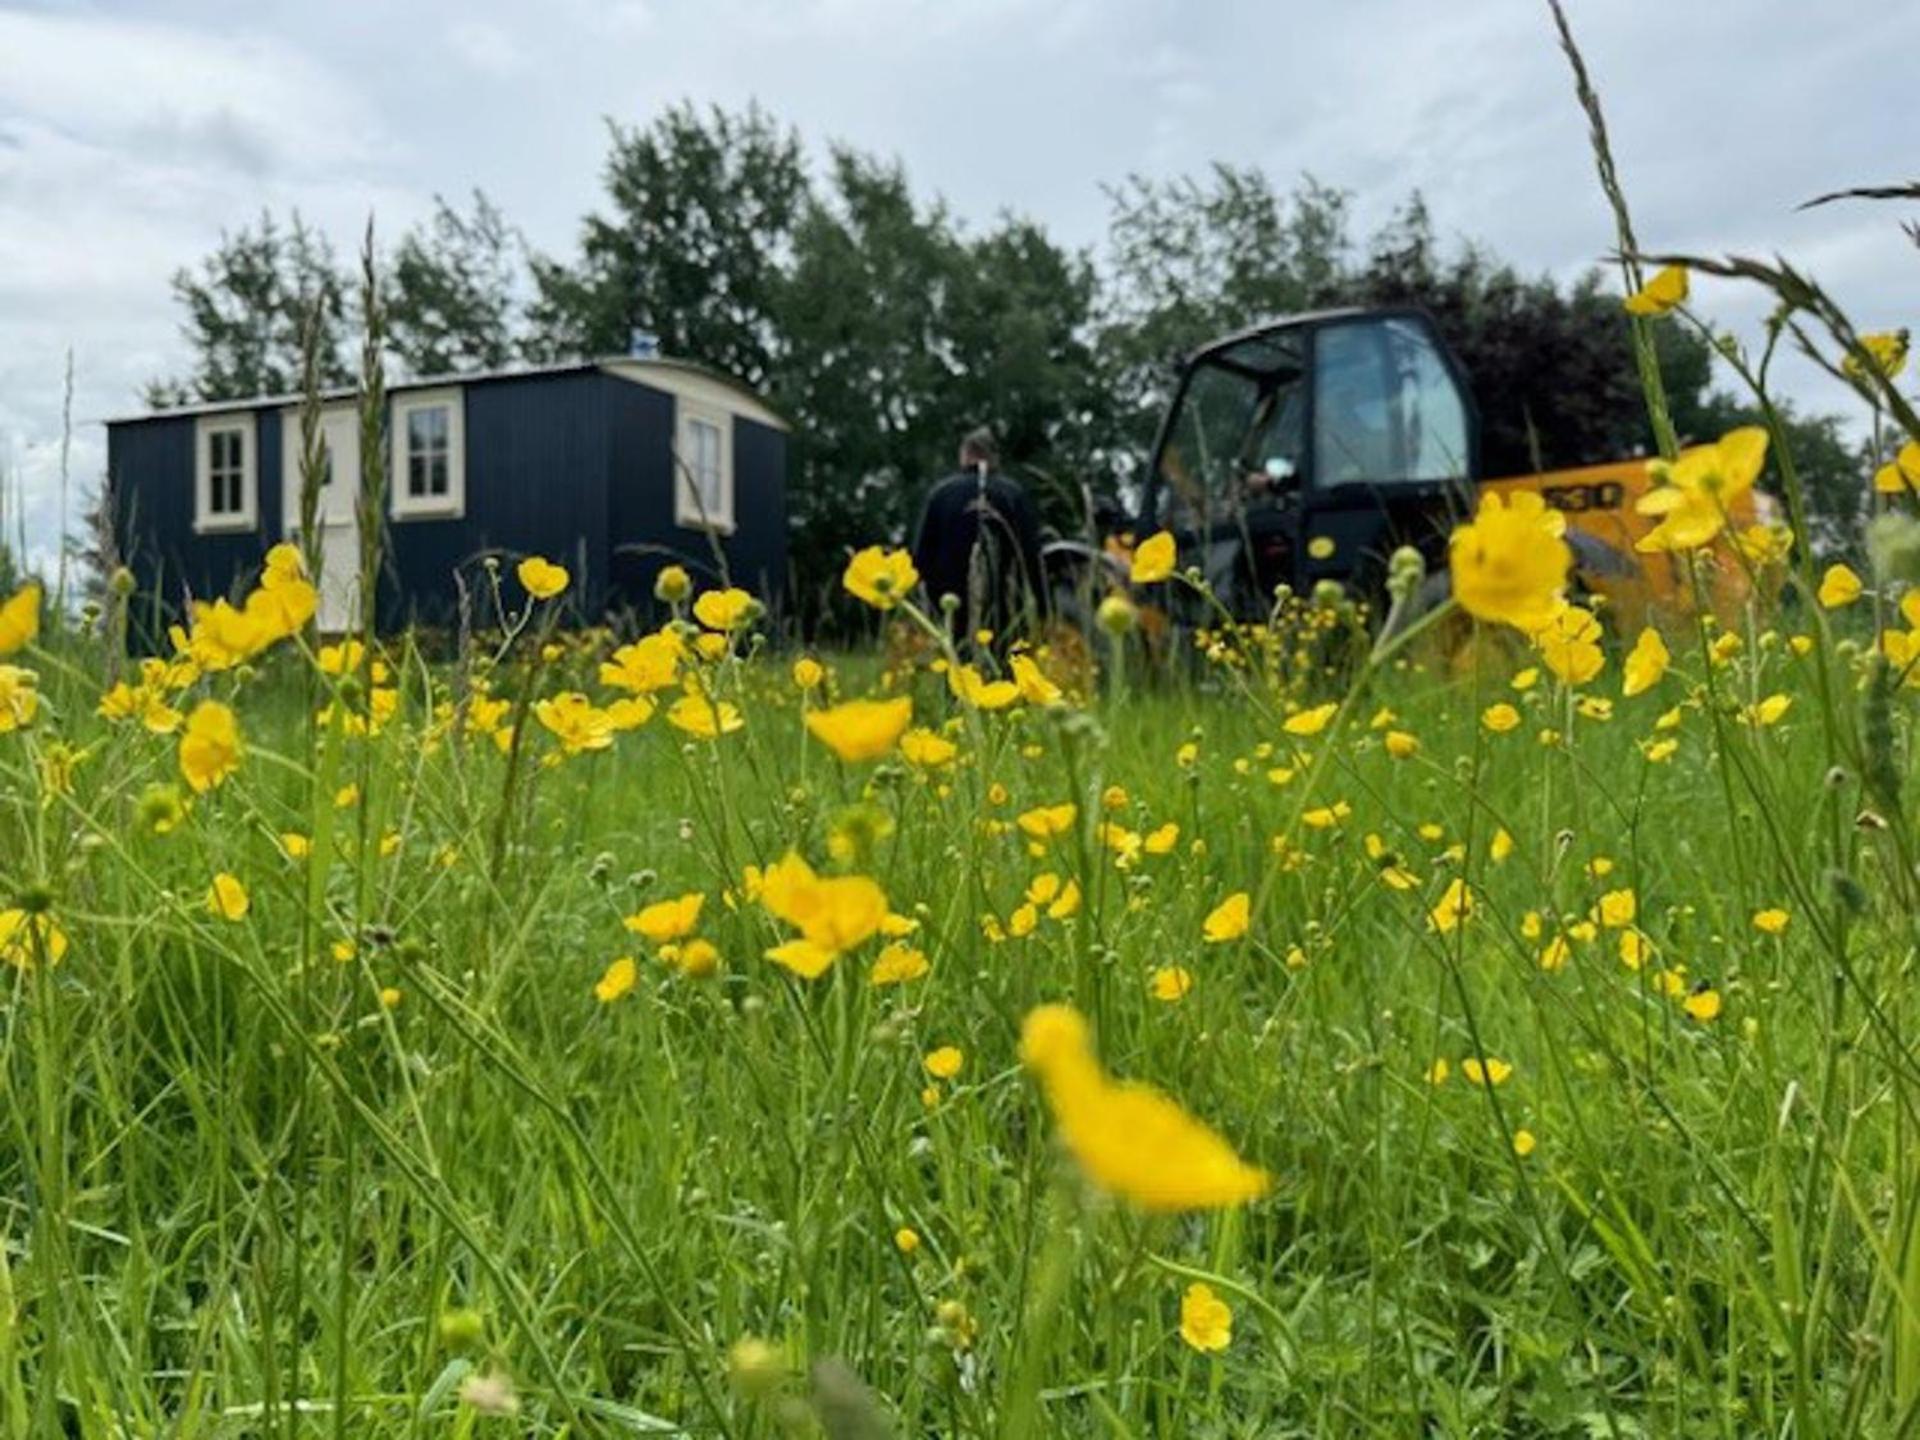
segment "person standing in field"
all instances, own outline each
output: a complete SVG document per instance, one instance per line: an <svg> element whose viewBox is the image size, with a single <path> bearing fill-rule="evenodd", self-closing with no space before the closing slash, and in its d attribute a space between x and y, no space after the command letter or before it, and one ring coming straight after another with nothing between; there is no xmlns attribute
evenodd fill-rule
<svg viewBox="0 0 1920 1440"><path fill-rule="evenodd" d="M912 541L913 561L936 606L949 594L959 601L950 621L956 639L967 640L984 628L1000 638L1019 620L1043 613L1046 599L1041 560L1041 538L1037 510L1025 487L997 470L997 448L991 431L982 427L969 433L960 444L959 469L936 482L927 493Z"/></svg>

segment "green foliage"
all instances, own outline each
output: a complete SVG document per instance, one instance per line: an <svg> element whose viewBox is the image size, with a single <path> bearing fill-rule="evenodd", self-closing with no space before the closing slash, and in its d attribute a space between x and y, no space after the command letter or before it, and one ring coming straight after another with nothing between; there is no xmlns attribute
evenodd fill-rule
<svg viewBox="0 0 1920 1440"><path fill-rule="evenodd" d="M610 124L610 151L604 172L608 212L591 214L583 221L580 259L573 265L535 256L533 267L538 294L529 314L528 353L537 358L624 353L634 328L652 331L667 354L700 361L756 387L768 379L779 351L780 333L775 317L793 232L805 211L808 185L801 142L755 106L738 115L682 104L641 129Z"/></svg>
<svg viewBox="0 0 1920 1440"><path fill-rule="evenodd" d="M1199 176L1129 179L1111 190L1108 236L1099 260L1061 248L1035 221L1009 216L974 234L940 202L918 196L901 164L837 146L812 170L800 138L755 106L736 113L681 104L642 127L611 126L602 207L584 219L575 258L534 255L524 276L513 230L482 194L464 215L445 202L392 253L392 346L412 374L623 352L635 328L656 333L663 350L761 388L795 426L790 507L799 617L809 626L835 604L832 581L849 546L906 534L925 486L951 466L958 436L983 422L1000 432L1007 469L1030 483L1056 526L1082 529L1087 485L1124 483L1150 444L1182 356L1217 335L1306 308L1409 302L1430 309L1472 379L1481 415L1483 472L1496 476L1646 454L1654 447L1625 314L1597 269L1566 283L1521 273L1474 243L1443 244L1417 194L1363 243L1353 236L1349 195L1309 177L1285 194L1261 171L1220 165ZM176 281L196 359L189 377L151 389L150 399L215 398L297 389L299 320L314 294L323 298L322 382L346 379L337 333L344 290L325 242L296 217L284 228L266 216ZM1789 415L1821 543L1838 551L1858 542L1861 464L1835 418ZM1695 331L1667 322L1653 328L1674 421L1683 438L1710 439L1753 413L1713 389L1712 350Z"/></svg>
<svg viewBox="0 0 1920 1440"><path fill-rule="evenodd" d="M516 289L520 271L515 233L485 194L475 190L470 213L464 214L437 196L432 220L406 233L395 250L389 270L392 299L388 315L391 343L403 367L415 376L504 367L515 357Z"/></svg>
<svg viewBox="0 0 1920 1440"><path fill-rule="evenodd" d="M346 287L327 236L307 224L297 211L285 225L264 210L256 224L222 236L219 246L196 269L178 269L170 285L185 314L182 330L194 357L188 375L151 382L146 389L147 402L154 406L292 392L302 372L302 336L311 316L318 315L323 382L343 384L351 375L343 350Z"/></svg>

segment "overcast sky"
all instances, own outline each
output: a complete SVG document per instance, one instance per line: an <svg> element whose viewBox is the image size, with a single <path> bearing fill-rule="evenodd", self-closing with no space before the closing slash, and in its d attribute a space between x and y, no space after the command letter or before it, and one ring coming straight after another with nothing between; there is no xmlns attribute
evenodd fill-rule
<svg viewBox="0 0 1920 1440"><path fill-rule="evenodd" d="M485 188L540 249L570 252L579 214L596 204L607 117L638 123L681 98L737 106L755 98L817 146L832 138L902 158L917 184L982 222L1005 210L1037 217L1069 244L1097 245L1105 225L1103 182L1196 170L1216 159L1261 166L1284 186L1305 171L1354 193L1362 230L1418 187L1444 234L1474 238L1530 270L1572 274L1606 251L1612 232L1543 0L859 0L330 0L327 4L175 0L163 3L0 5L0 468L25 480L31 548L43 555L55 530L63 356L71 346L77 371L72 474L86 487L104 470L104 417L137 408L140 383L186 362L166 278L267 207L300 209L348 250L370 211L389 237L426 212L433 196ZM1796 203L1837 185L1914 179L1917 163L1911 57L1920 53L1920 6L1901 0L1571 0L1574 22L1601 91L1643 243L1783 254L1812 269L1870 329L1909 324L1920 307L1920 257L1897 229L1910 210L1856 203L1796 214ZM1696 286L1706 309L1749 334L1765 306L1730 287ZM1792 379L1804 401L1837 408L1845 399L1801 370Z"/></svg>

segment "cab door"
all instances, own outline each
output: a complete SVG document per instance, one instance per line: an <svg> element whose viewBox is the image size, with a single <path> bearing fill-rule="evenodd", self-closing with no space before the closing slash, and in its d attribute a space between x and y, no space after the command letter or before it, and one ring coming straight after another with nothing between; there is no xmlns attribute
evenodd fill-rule
<svg viewBox="0 0 1920 1440"><path fill-rule="evenodd" d="M1327 321L1314 329L1309 416L1310 455L1297 554L1303 588L1327 577L1343 581L1363 597L1377 598L1383 587L1387 559L1400 545L1414 545L1435 565L1443 560L1446 534L1469 511L1478 467L1476 417L1464 376L1427 317L1417 310L1371 312Z"/></svg>

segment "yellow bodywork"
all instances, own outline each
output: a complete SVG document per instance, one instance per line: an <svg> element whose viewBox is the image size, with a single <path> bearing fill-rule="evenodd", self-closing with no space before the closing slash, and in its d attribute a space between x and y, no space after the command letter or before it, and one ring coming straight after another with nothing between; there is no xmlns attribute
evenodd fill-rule
<svg viewBox="0 0 1920 1440"><path fill-rule="evenodd" d="M1634 506L1652 486L1645 459L1630 459L1583 467L1481 481L1482 492L1536 491L1567 518L1568 528L1605 547L1598 564L1589 561L1595 547L1582 543L1578 578L1584 590L1603 598L1617 628L1626 634L1649 622L1693 613L1696 592L1685 556L1637 551L1636 542L1653 529L1657 518L1639 514ZM1748 569L1733 549L1728 535L1764 519L1765 499L1746 492L1728 507L1728 531L1699 554L1700 586L1711 609L1723 621L1732 623L1753 591Z"/></svg>

